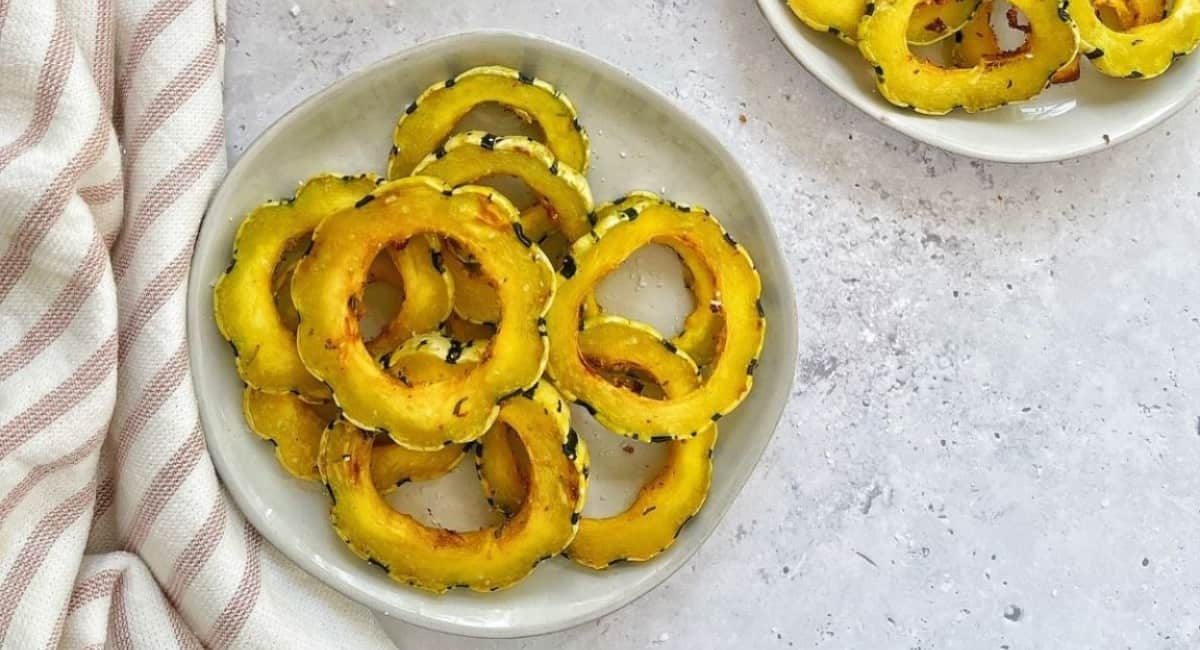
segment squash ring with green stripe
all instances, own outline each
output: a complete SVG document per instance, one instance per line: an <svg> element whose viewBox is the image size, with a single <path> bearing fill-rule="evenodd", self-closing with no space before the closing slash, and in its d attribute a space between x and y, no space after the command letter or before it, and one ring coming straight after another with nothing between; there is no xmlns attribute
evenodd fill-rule
<svg viewBox="0 0 1200 650"><path fill-rule="evenodd" d="M588 181L571 167L559 161L547 147L529 138L521 136L498 136L478 130L454 135L437 154L430 154L417 167L413 173L440 178L452 186L473 183L492 176L511 176L520 179L539 197L538 209L530 209L522 214L521 222L523 235L539 246L553 235L571 242L591 229L589 218L594 208ZM495 289L478 270L455 256L446 260L446 266L459 293L454 308L463 318L476 323L495 322L500 314Z"/></svg>
<svg viewBox="0 0 1200 650"><path fill-rule="evenodd" d="M685 284L692 296L694 306L685 319L679 333L671 338L671 342L685 352L702 368L707 367L715 357L722 343L723 330L721 314L710 307L717 298L716 289L712 274L703 260L692 248L678 247L671 250L680 258ZM616 201L604 204L595 211L598 221L617 213L648 203L660 202L658 195L644 191L633 191ZM587 313L589 317L601 313L595 302L588 304Z"/></svg>
<svg viewBox="0 0 1200 650"><path fill-rule="evenodd" d="M543 381L526 394L518 394L504 402L498 421L513 429L533 462L525 505L515 515L496 525L469 532L427 527L410 516L393 510L375 489L371 479L374 443L342 419L333 423L323 436L320 468L333 502L330 515L335 530L357 556L386 571L392 580L438 593L457 587L484 592L509 588L524 578L541 562L562 552L575 537L586 494L587 448L556 410L563 401L553 387Z"/></svg>
<svg viewBox="0 0 1200 650"><path fill-rule="evenodd" d="M920 113L940 116L960 107L968 112L979 112L1030 99L1043 91L1059 70L1071 64L1078 50L1078 37L1058 0L1012 0L1012 4L1023 12L1031 28L1024 45L1016 50L982 61L970 68L949 68L929 61L911 50L905 36L914 8L920 0L875 0L873 13L861 20L859 50L874 68L879 93L896 106L909 107Z"/></svg>
<svg viewBox="0 0 1200 650"><path fill-rule="evenodd" d="M377 357L393 349L416 334L440 330L451 317L454 300L454 284L443 263L440 240L421 237L412 239L403 249L388 248L387 254L378 256L374 261L368 274L368 283L383 283L401 292L402 298L398 311L367 344L368 350ZM291 295L292 273L301 256L297 255L289 267L281 265L276 271L275 290L276 306L287 328L291 331L297 330L299 319ZM365 308L359 305L360 313Z"/></svg>
<svg viewBox="0 0 1200 650"><path fill-rule="evenodd" d="M475 325L491 327L499 320L500 307L495 287L474 261L464 260L465 255L451 247L445 247L451 252L443 257L445 267L454 286L453 313L462 321ZM556 229L543 204L536 204L521 212L520 221L523 227L523 236L531 242L541 247L551 261L560 260L568 247L565 236Z"/></svg>
<svg viewBox="0 0 1200 650"><path fill-rule="evenodd" d="M711 456L718 437L717 424L712 424L699 432L696 438L667 442L667 457L661 470L642 487L632 504L621 513L605 518L583 518L578 534L565 554L578 563L593 569L604 569L619 561L647 561L668 549L674 542L683 526L699 511L706 499L711 480L712 466ZM621 371L635 370L640 376L647 376L670 398L693 391L699 383L697 367L686 355L671 351L662 344L665 339L650 327L612 316L602 316L588 321L580 338L580 348L588 362L600 368ZM476 444L476 466L485 490L496 507L505 512L515 512L522 501L530 463L512 441L510 432L494 430Z"/></svg>
<svg viewBox="0 0 1200 650"><path fill-rule="evenodd" d="M549 83L513 69L500 66L485 66L468 70L446 81L432 85L404 110L394 130L388 173L391 179L408 176L427 155L441 153L440 148L460 121L473 109L483 104L497 103L510 109L525 121L536 123L544 135L546 144L557 158L581 173L586 173L589 160L589 141L571 101Z"/></svg>
<svg viewBox="0 0 1200 650"><path fill-rule="evenodd" d="M829 32L851 44L857 43L860 21L874 5L870 0L788 0L789 7L800 20L815 30ZM925 45L934 43L953 35L969 21L981 0L931 0L917 5L907 30L907 40L914 45Z"/></svg>
<svg viewBox="0 0 1200 650"><path fill-rule="evenodd" d="M358 201L355 209L340 212L323 221L313 234L313 246L296 267L291 294L302 320L295 340L307 370L328 385L345 418L365 430L388 433L399 445L422 452L471 441L483 435L495 420L502 398L535 385L544 371L547 348L544 317L555 291L551 264L539 248L528 244L519 233L516 211L508 200L491 189L474 186L451 187L432 177L410 177L386 183ZM408 386L379 367L360 338L355 314L370 263L386 245L399 244L423 234L452 240L473 256L498 287L502 311L497 330L478 365L463 377L426 385Z"/></svg>
<svg viewBox="0 0 1200 650"><path fill-rule="evenodd" d="M994 0L984 0L970 22L957 34L950 57L956 66L968 68L1005 56L1005 52L992 25ZM1050 80L1050 84L1061 84L1072 83L1080 79L1082 64L1078 55L1066 66L1060 68ZM1006 16L1012 29L1021 29L1018 15L1011 12Z"/></svg>
<svg viewBox="0 0 1200 650"><path fill-rule="evenodd" d="M705 209L659 200L609 215L598 223L592 235L575 241L561 269L556 297L546 319L551 343L547 373L566 396L584 406L609 430L640 440L690 438L740 405L753 383L753 374L764 340L766 323L761 304L761 280L747 251ZM708 307L722 316L721 346L699 387L685 395L661 400L650 399L610 382L580 355L579 338L587 312L585 305L598 283L643 247L654 243L696 254L713 277L716 297Z"/></svg>
<svg viewBox="0 0 1200 650"><path fill-rule="evenodd" d="M251 430L274 445L277 459L282 467L295 478L308 481L319 480L318 459L321 437L328 424L339 415L333 404L310 404L291 394L269 394L247 387L243 394L243 413ZM405 449L384 438L375 442L375 462L372 467L373 483L380 492L387 493L400 484L410 481L432 480L448 473L456 467L464 455L464 446L456 445L432 452L416 452Z"/></svg>
<svg viewBox="0 0 1200 650"><path fill-rule="evenodd" d="M415 335L439 330L452 313L455 296L455 284L443 261L446 256L440 241L433 237L414 237L401 248L387 247L388 256L399 280L398 286L404 294L398 312L367 344L368 351L377 358Z"/></svg>
<svg viewBox="0 0 1200 650"><path fill-rule="evenodd" d="M343 176L324 174L303 183L293 199L267 202L250 212L240 225L235 238L232 262L213 288L214 315L219 331L234 349L239 376L250 386L269 393L294 393L309 401L322 401L329 398L329 391L306 370L296 351L295 334L285 321L275 303L274 281L277 268L290 246L308 236L329 215L350 207L378 185L375 175Z"/></svg>
<svg viewBox="0 0 1200 650"><path fill-rule="evenodd" d="M1200 43L1200 0L1176 0L1160 21L1133 27L1122 32L1104 24L1090 0L1070 0L1066 10L1078 29L1082 43L1081 48L1094 67L1103 74L1113 77L1144 79L1154 78L1164 73L1176 59L1192 53Z"/></svg>
<svg viewBox="0 0 1200 650"><path fill-rule="evenodd" d="M591 228L589 216L594 207L591 192L586 178L571 166L558 160L549 148L528 137L495 135L481 131L469 131L451 137L439 152L425 157L416 167L413 174L439 177L452 186L477 182L489 176L503 175L516 177L525 183L551 211L553 223L572 241L586 234ZM549 233L540 227L536 230L526 228L526 235L536 243Z"/></svg>

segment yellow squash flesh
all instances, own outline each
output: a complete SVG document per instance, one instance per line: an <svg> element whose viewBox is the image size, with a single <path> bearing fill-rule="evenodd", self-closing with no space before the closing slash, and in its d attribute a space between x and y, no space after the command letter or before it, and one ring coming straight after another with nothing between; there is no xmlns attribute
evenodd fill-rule
<svg viewBox="0 0 1200 650"><path fill-rule="evenodd" d="M469 256L452 253L444 258L444 264L455 290L453 311L461 320L486 327L494 326L501 314L496 290L489 279L476 263L462 259ZM540 203L522 211L520 221L524 237L541 248L552 262L562 259L566 249L565 238L552 221L546 208Z"/></svg>
<svg viewBox="0 0 1200 650"><path fill-rule="evenodd" d="M873 3L866 0L788 0L789 7L804 23L819 31L827 31L852 44L858 40L859 23ZM915 10L907 31L907 38L912 44L922 45L937 42L953 34L971 18L980 0L925 0Z"/></svg>
<svg viewBox="0 0 1200 650"><path fill-rule="evenodd" d="M1093 5L1102 21L1111 28L1120 31L1128 30L1135 27L1161 21L1168 14L1168 6L1166 0L1093 0Z"/></svg>
<svg viewBox="0 0 1200 650"><path fill-rule="evenodd" d="M243 395L243 412L249 427L258 435L274 444L277 460L292 476L304 480L316 480L320 478L318 460L321 437L328 424L338 416L337 409L330 404L310 404L291 394L269 394L247 387ZM457 466L464 454L464 446L458 445L433 452L412 452L385 439L375 443L375 462L372 467L372 479L377 490L388 492L404 482L430 480L448 473Z"/></svg>
<svg viewBox="0 0 1200 650"><path fill-rule="evenodd" d="M1176 0L1161 20L1133 27L1124 31L1110 27L1101 20L1090 0L1069 0L1067 10L1078 29L1082 43L1081 48L1096 69L1106 76L1142 79L1154 78L1165 72L1177 58L1192 53L1200 42L1200 0Z"/></svg>
<svg viewBox="0 0 1200 650"><path fill-rule="evenodd" d="M766 328L761 305L761 281L746 250L704 209L661 201L613 214L598 223L592 235L576 241L562 266L556 296L546 319L551 343L547 371L559 389L571 399L588 408L602 425L617 433L637 439L679 439L693 436L738 406L751 387ZM708 306L722 315L723 342L700 387L681 397L653 400L612 383L583 361L578 342L586 313L585 306L597 283L642 247L655 242L677 250L689 250L703 261L714 280L716 300ZM669 341L663 341L665 346L676 347Z"/></svg>
<svg viewBox="0 0 1200 650"><path fill-rule="evenodd" d="M672 250L679 257L683 268L685 284L692 295L694 306L687 316L679 333L671 338L671 342L686 353L703 368L708 366L716 356L722 344L723 330L721 313L710 308L717 296L713 276L701 257L691 248L679 247ZM595 212L598 221L616 213L660 201L659 197L653 193L642 191L634 191L615 201L602 206ZM588 316L597 315L600 309L592 303L588 307Z"/></svg>
<svg viewBox="0 0 1200 650"><path fill-rule="evenodd" d="M393 580L438 593L457 586L478 591L493 591L513 586L531 572L540 562L562 552L575 536L586 492L587 450L561 414L562 399L549 384L541 383L527 395L519 395L505 401L499 419L516 433L531 461L531 473L524 506L513 516L498 525L467 532L425 526L408 515L393 510L374 488L370 475L374 449L373 442L343 420L336 421L323 435L320 469L332 499L331 518L334 528L355 554L386 571Z"/></svg>
<svg viewBox="0 0 1200 650"><path fill-rule="evenodd" d="M414 170L414 174L434 176L453 186L476 182L491 176L513 176L524 182L541 200L543 205L549 208L552 219L551 224L535 224L536 228L525 232L531 240L538 242L548 233L546 226L557 227L572 241L586 234L591 228L589 216L593 209L592 196L586 179L572 167L559 161L547 147L529 138L521 136L499 136L479 131L470 131L452 137L441 150L426 157Z"/></svg>
<svg viewBox="0 0 1200 650"><path fill-rule="evenodd" d="M312 248L298 264L293 279L292 296L302 320L295 342L307 369L330 387L334 399L348 420L365 430L386 432L398 444L421 452L477 439L485 433L497 416L501 399L535 384L543 372L547 350L544 315L554 293L554 273L543 252L519 234L516 209L493 190L472 186L452 188L430 177L411 177L386 183L348 209L329 217L314 231ZM359 336L355 313L370 262L386 245L399 244L426 233L454 241L475 259L498 286L502 311L497 330L478 365L465 376L422 386L408 386L379 367Z"/></svg>
<svg viewBox="0 0 1200 650"><path fill-rule="evenodd" d="M956 37L953 53L953 59L956 66L968 68L1001 58L1005 54L1000 44L999 39L992 25L992 17L994 6L993 0L984 0L975 15ZM1078 80L1081 73L1081 62L1078 54L1069 64L1058 70L1050 80L1052 84L1070 83ZM1016 16L1009 14L1010 25L1016 28L1012 21L1016 21Z"/></svg>
<svg viewBox="0 0 1200 650"><path fill-rule="evenodd" d="M499 66L489 66L471 69L425 90L418 99L408 106L395 127L388 171L389 178L407 177L426 156L437 151L463 117L478 105L497 103L512 109L516 114L537 124L542 130L546 144L558 159L580 172L586 172L589 160L589 141L571 101L548 83L512 69Z"/></svg>
<svg viewBox="0 0 1200 650"><path fill-rule="evenodd" d="M232 262L213 289L214 313L218 328L235 351L238 373L249 386L270 393L294 393L310 401L328 400L329 391L306 370L296 350L295 334L277 307L274 294L276 269L291 245L310 234L327 216L347 208L376 187L376 177L369 175L351 177L328 174L313 178L302 185L293 199L266 203L252 211L241 224L236 235Z"/></svg>
<svg viewBox="0 0 1200 650"><path fill-rule="evenodd" d="M1026 100L1040 93L1059 70L1071 63L1078 50L1078 38L1056 0L1013 0L1012 4L1025 14L1030 30L1024 47L993 58L986 58L971 68L947 68L927 60L911 51L905 37L910 18L919 0L876 0L873 13L864 19L860 26L859 50L875 70L879 92L892 103L924 114L943 115L959 107L969 112L989 110L1011 103Z"/></svg>
<svg viewBox="0 0 1200 650"><path fill-rule="evenodd" d="M603 518L583 518L577 537L564 553L579 564L601 570L620 561L646 561L660 554L673 544L683 526L700 510L707 496L712 471L711 454L717 440L717 426L712 424L690 439L667 442L667 457L661 470L642 487L632 504L620 514ZM637 371L657 384L668 397L678 397L695 389L699 382L694 362L662 346L662 336L646 326L610 316L602 316L588 321L580 338L580 348L588 363L604 369ZM497 508L508 512L518 507L523 498L528 462L508 438L494 431L480 441L475 462L486 490Z"/></svg>
<svg viewBox="0 0 1200 650"><path fill-rule="evenodd" d="M454 284L442 261L444 256L440 242L435 238L417 237L408 241L403 248L388 247L387 254L400 280L399 285L404 295L399 311L367 345L369 352L377 358L415 335L438 330L450 315L454 302Z"/></svg>

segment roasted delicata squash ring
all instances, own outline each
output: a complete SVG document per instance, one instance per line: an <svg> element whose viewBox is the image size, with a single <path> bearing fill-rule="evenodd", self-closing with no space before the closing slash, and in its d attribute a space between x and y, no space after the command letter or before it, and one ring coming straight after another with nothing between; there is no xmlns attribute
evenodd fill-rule
<svg viewBox="0 0 1200 650"><path fill-rule="evenodd" d="M905 40L905 33L914 8L920 0L876 0L872 14L864 18L860 26L859 50L874 68L880 93L893 104L912 108L917 112L934 115L946 114L958 107L970 112L994 109L1009 103L1026 100L1040 93L1055 74L1074 59L1078 48L1078 40L1073 27L1054 0L1013 0L1012 4L1024 13L1029 23L1029 33L1023 47L995 58L989 58L970 68L959 69L943 67L912 52Z"/></svg>
<svg viewBox="0 0 1200 650"><path fill-rule="evenodd" d="M275 454L281 466L291 475L302 480L317 480L319 476L317 461L321 435L326 427L338 414L336 407L327 403L308 403L291 394L273 394L246 387L243 392L243 414L250 429L275 447Z"/></svg>
<svg viewBox="0 0 1200 650"><path fill-rule="evenodd" d="M960 67L968 68L1000 58L1005 55L991 21L994 7L994 0L984 0L973 17L956 36L952 57L954 64ZM1078 54L1070 63L1059 70L1051 78L1050 83L1055 84L1071 83L1078 80L1081 74L1081 62ZM1017 22L1016 12L1010 9L1008 16L1009 25L1014 29L1024 29Z"/></svg>
<svg viewBox="0 0 1200 650"><path fill-rule="evenodd" d="M533 241L539 245L551 260L560 260L569 247L570 241L557 224L557 217L543 200L521 211L521 219L526 235ZM589 221L593 215L588 215Z"/></svg>
<svg viewBox="0 0 1200 650"><path fill-rule="evenodd" d="M685 284L693 296L694 307L685 319L680 333L672 338L671 342L685 352L698 364L703 367L709 365L717 353L723 334L722 317L719 311L714 312L710 306L717 297L715 283L711 272L700 256L690 248L679 247L672 249L680 259L683 268ZM603 205L596 210L597 221L613 214L648 203L660 202L658 195L643 191L634 191L612 202ZM599 308L594 303L588 305L587 314L593 316L599 314Z"/></svg>
<svg viewBox="0 0 1200 650"><path fill-rule="evenodd" d="M446 268L456 287L456 291L453 312L466 321L481 325L489 325L497 323L501 314L501 310L497 290L479 266L465 262L455 255L449 255L444 261Z"/></svg>
<svg viewBox="0 0 1200 650"><path fill-rule="evenodd" d="M464 377L482 361L486 347L478 345L473 340L461 341L434 333L413 337L382 360L389 373L407 385L425 385Z"/></svg>
<svg viewBox="0 0 1200 650"><path fill-rule="evenodd" d="M388 247L387 252L391 263L382 266L393 266L404 296L399 311L367 345L368 350L375 358L392 350L415 335L438 330L450 315L454 302L454 283L443 262L444 255L440 240L430 237L414 237L401 248ZM364 306L360 304L358 310L363 311ZM376 266L382 265L377 261Z"/></svg>
<svg viewBox="0 0 1200 650"><path fill-rule="evenodd" d="M557 232L565 233L559 239L565 243L590 231L593 202L586 179L567 165L559 162L548 148L532 139L520 136L498 136L480 131L471 131L453 136L441 149L425 158L413 173L438 177L454 187L497 175L513 176L525 182L541 200L538 204L522 213L521 226L524 236L540 246ZM466 320L476 323L496 323L500 314L495 289L478 269L455 256L445 264L459 292L454 310ZM556 246L559 260L566 246Z"/></svg>
<svg viewBox="0 0 1200 650"><path fill-rule="evenodd" d="M512 203L493 190L474 186L453 188L431 177L411 177L388 182L358 200L352 208L330 216L314 231L312 247L296 267L291 292L302 321L295 340L306 369L328 385L345 418L363 429L387 433L400 445L420 452L477 439L486 432L496 418L502 398L535 385L544 370L547 347L544 315L554 294L554 274L543 252L522 235ZM502 308L497 330L478 365L462 377L426 385L408 386L379 367L360 339L356 314L369 264L386 245L402 243L425 233L452 240L473 257L496 284Z"/></svg>
<svg viewBox="0 0 1200 650"><path fill-rule="evenodd" d="M712 472L711 454L717 440L717 425L709 424L696 438L669 442L667 458L660 472L644 485L630 507L615 516L603 518L583 518L577 535L565 554L578 563L594 569L603 569L619 561L646 561L663 552L673 544L684 524L699 511L706 499ZM699 382L695 363L661 345L662 336L646 326L636 325L617 317L604 316L589 320L580 338L580 349L589 363L604 369L636 370L656 383L668 397L678 397L694 390ZM476 465L486 491L496 506L505 511L512 511L521 504L529 463L505 432L492 431L476 446Z"/></svg>
<svg viewBox="0 0 1200 650"><path fill-rule="evenodd" d="M983 0L977 11L969 22L956 35L952 55L953 64L962 68L972 68L984 62L990 57L995 57L1003 52L998 36L991 24L994 0Z"/></svg>
<svg viewBox="0 0 1200 650"><path fill-rule="evenodd" d="M1104 24L1090 0L1070 0L1066 10L1078 29L1082 43L1081 48L1096 69L1107 76L1146 79L1159 76L1168 69L1176 58L1192 53L1200 42L1200 0L1176 0L1160 21L1134 27L1125 31L1114 29Z"/></svg>
<svg viewBox="0 0 1200 650"><path fill-rule="evenodd" d="M367 344L368 349L376 356L392 349L415 334L437 330L449 318L453 304L453 281L441 266L440 243L435 239L430 242L419 238L413 240L413 244L402 249L388 248L388 254L378 256L372 264L368 277L369 283L382 283L402 292L404 298L397 312ZM294 332L300 321L291 297L291 279L299 255L293 260L287 260L277 269L274 289L276 306L287 328Z"/></svg>
<svg viewBox="0 0 1200 650"><path fill-rule="evenodd" d="M489 504L506 516L510 516L518 511L523 500L530 473L529 460L515 434L506 426L498 424L474 444L476 470L483 490Z"/></svg>
<svg viewBox="0 0 1200 650"><path fill-rule="evenodd" d="M788 0L789 7L804 23L819 31L827 31L852 44L858 40L859 23L872 3L867 0ZM952 35L971 18L980 0L927 0L916 6L907 33L908 42L919 45L934 43Z"/></svg>
<svg viewBox="0 0 1200 650"><path fill-rule="evenodd" d="M403 112L395 128L388 172L390 178L407 177L426 156L437 151L463 117L477 106L488 103L497 103L513 110L515 114L540 127L548 147L561 162L582 173L586 173L589 160L589 142L574 106L568 98L546 82L512 69L499 66L487 66L474 68L428 88Z"/></svg>
<svg viewBox="0 0 1200 650"><path fill-rule="evenodd" d="M451 254L445 260L445 266L455 288L453 311L460 319L477 325L492 326L498 321L500 312L499 301L496 290L477 264L463 259L467 254ZM540 203L521 212L520 221L525 238L541 247L551 261L561 260L567 248L566 240L549 215L549 211Z"/></svg>
<svg viewBox="0 0 1200 650"><path fill-rule="evenodd" d="M748 393L767 327L760 302L761 282L747 251L726 232L709 212L701 208L661 201L645 204L608 216L599 222L592 234L575 242L562 265L556 297L546 319L551 343L547 370L557 387L569 398L586 407L607 429L640 440L693 438L708 425L734 409ZM586 302L598 282L640 248L654 242L678 250L688 249L704 260L713 278L718 299L709 308L723 315L721 346L698 389L685 395L663 400L650 399L610 382L584 360L578 349ZM675 348L669 340L663 345Z"/></svg>
<svg viewBox="0 0 1200 650"><path fill-rule="evenodd" d="M236 236L232 262L214 287L214 314L219 330L235 351L238 373L248 385L269 393L294 393L310 401L321 401L329 398L329 391L306 370L296 350L295 335L277 309L274 294L276 270L291 244L307 236L329 215L349 207L377 186L375 175L349 176L323 175L304 182L293 199L266 203L252 211L240 225Z"/></svg>
<svg viewBox="0 0 1200 650"><path fill-rule="evenodd" d="M269 394L247 387L243 394L243 410L247 423L254 432L274 445L277 458L284 469L297 479L319 480L318 459L321 437L328 424L338 416L337 409L331 404L310 404L291 394ZM433 452L414 452L403 448L384 438L375 444L375 461L371 467L374 486L378 490L385 493L408 481L432 480L453 470L464 456L464 446L456 445Z"/></svg>
<svg viewBox="0 0 1200 650"><path fill-rule="evenodd" d="M543 560L560 553L575 537L586 492L587 450L557 409L562 408L562 399L550 385L542 381L528 395L520 394L505 401L498 420L515 431L532 463L524 508L498 525L468 532L427 527L390 507L374 488L370 475L374 449L373 441L343 420L335 421L322 437L321 470L332 499L331 518L334 528L355 554L386 571L391 579L434 592L442 592L457 586L479 591L493 591L509 587L524 578Z"/></svg>
<svg viewBox="0 0 1200 650"><path fill-rule="evenodd" d="M469 131L451 137L442 148L428 156L417 165L413 173L440 178L452 186L473 183L490 176L503 175L516 177L526 184L551 211L553 224L535 224L541 232L525 233L532 240L538 243L546 234L546 225L556 225L572 241L586 234L591 228L590 216L594 206L589 186L585 178L571 166L560 162L546 146L524 136L500 136L480 131Z"/></svg>

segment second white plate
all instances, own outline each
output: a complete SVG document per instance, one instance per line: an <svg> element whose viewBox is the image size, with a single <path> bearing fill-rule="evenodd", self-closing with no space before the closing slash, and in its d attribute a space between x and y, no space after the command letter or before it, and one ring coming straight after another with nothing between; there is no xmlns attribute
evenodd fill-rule
<svg viewBox="0 0 1200 650"><path fill-rule="evenodd" d="M872 117L906 135L948 151L986 160L1017 163L1049 162L1081 156L1133 138L1166 119L1200 94L1200 54L1179 59L1162 77L1142 81L1106 78L1084 63L1083 76L1078 82L1053 87L1027 103L1012 105L987 113L971 114L959 111L940 117L925 116L892 105L876 92L873 74L856 49L827 34L811 30L795 17L784 0L758 0L759 8L785 46L808 71L841 97Z"/></svg>

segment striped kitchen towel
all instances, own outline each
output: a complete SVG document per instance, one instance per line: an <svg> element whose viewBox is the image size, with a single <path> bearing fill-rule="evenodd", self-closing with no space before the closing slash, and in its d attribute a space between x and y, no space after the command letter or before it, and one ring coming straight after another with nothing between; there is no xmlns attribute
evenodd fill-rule
<svg viewBox="0 0 1200 650"><path fill-rule="evenodd" d="M312 580L260 539L223 492L206 451L190 377L185 337L185 289L193 242L205 205L225 170L222 95L224 0L0 0L0 648L177 647L376 647L388 644L368 612Z"/></svg>

